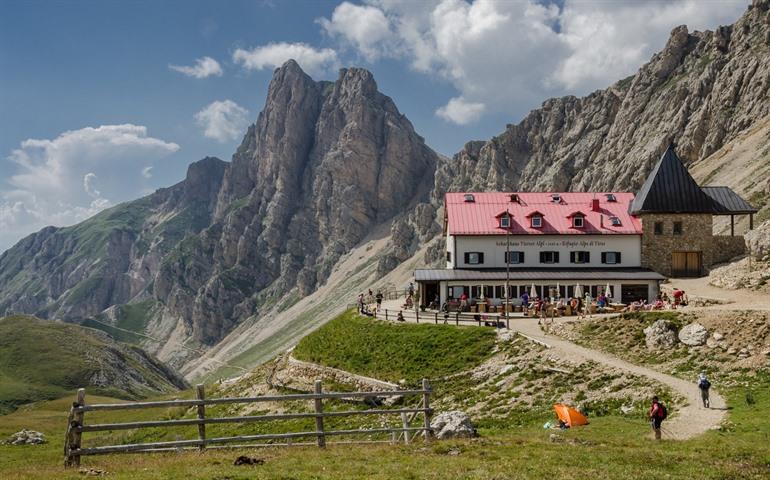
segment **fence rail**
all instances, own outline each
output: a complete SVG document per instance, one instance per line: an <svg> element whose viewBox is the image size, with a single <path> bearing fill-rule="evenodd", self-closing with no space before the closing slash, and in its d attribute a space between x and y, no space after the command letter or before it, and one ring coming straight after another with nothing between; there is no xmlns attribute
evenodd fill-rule
<svg viewBox="0 0 770 480"><path fill-rule="evenodd" d="M511 317L501 313L444 312L434 311L422 311L418 309L407 309L399 310L381 309L378 311L373 311L372 315L376 318L394 321L398 320L398 314L401 313L405 321L413 320L417 323L453 324L458 326L462 324L480 326L486 326L509 329Z"/></svg>
<svg viewBox="0 0 770 480"><path fill-rule="evenodd" d="M238 448L285 445L316 445L322 448L326 446L326 437L391 433L391 442L403 441L407 444L411 441L409 433L423 434L425 441L429 441L432 435L430 424L432 413L430 406L431 387L424 378L420 389L371 392L323 392L321 381L315 381L314 393L250 397L206 398L203 385L196 386L197 399L109 404L85 404L85 389L79 389L69 414L64 447L65 466L79 466L82 456L119 453L156 452L194 449L203 451L207 448ZM197 426L197 439L100 446L84 448L82 444L82 433L149 428L179 427L184 426ZM255 422L289 420L298 418L315 418L315 429L311 431L242 435L208 438L206 434L206 425L236 423L241 424ZM85 412L147 409L145 408L182 407L195 408L196 418L112 423L85 424ZM250 416L216 417L207 416L206 406L241 403L299 401L312 401L314 410L310 412L288 413ZM354 398L404 397L419 395L421 406L416 408L377 409L336 411L324 411L324 400ZM355 416L360 415L399 415L402 426L367 429L349 429L337 430L325 428L324 418ZM266 440L282 440L287 443L275 444L243 444L243 442L256 442ZM316 442L293 443L293 439L316 437ZM423 417L422 425L412 427L411 423L421 413ZM352 443L345 441L336 443Z"/></svg>

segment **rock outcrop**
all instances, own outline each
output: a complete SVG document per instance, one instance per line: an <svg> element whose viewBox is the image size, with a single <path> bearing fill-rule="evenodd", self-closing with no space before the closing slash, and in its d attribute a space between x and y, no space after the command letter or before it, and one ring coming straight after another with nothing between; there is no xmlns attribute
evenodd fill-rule
<svg viewBox="0 0 770 480"><path fill-rule="evenodd" d="M674 347L677 342L677 333L675 327L670 321L659 319L643 330L645 337L645 343L648 348L653 350L660 349L668 349Z"/></svg>
<svg viewBox="0 0 770 480"><path fill-rule="evenodd" d="M47 443L47 440L44 434L40 432L32 430L22 429L22 430L11 435L4 443L10 445L38 445Z"/></svg>
<svg viewBox="0 0 770 480"><path fill-rule="evenodd" d="M704 326L696 322L683 326L678 334L679 341L688 346L700 346L705 344L708 338L708 331Z"/></svg>

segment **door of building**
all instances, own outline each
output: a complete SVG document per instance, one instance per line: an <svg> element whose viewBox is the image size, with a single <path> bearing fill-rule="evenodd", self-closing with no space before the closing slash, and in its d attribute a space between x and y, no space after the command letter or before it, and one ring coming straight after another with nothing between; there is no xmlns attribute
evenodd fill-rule
<svg viewBox="0 0 770 480"><path fill-rule="evenodd" d="M671 267L672 271L672 276L677 277L692 277L701 275L702 267L701 258L702 256L700 251L696 251L694 252L672 252L672 259Z"/></svg>

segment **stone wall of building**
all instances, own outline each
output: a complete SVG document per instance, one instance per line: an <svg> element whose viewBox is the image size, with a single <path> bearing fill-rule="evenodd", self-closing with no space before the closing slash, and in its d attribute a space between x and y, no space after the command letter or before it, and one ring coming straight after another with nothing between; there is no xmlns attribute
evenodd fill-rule
<svg viewBox="0 0 770 480"><path fill-rule="evenodd" d="M746 254L746 245L744 237L741 235L732 236L726 235L713 236L711 262L707 267L711 267L715 264L727 262L736 257L741 256Z"/></svg>
<svg viewBox="0 0 770 480"><path fill-rule="evenodd" d="M672 253L678 251L697 251L702 252L702 262L704 266L711 265L712 245L712 214L641 214L639 217L642 223L643 230L642 241L642 266L653 270L663 275L672 276ZM674 222L682 222L681 234L674 234ZM655 234L655 222L662 222L663 229L661 234Z"/></svg>

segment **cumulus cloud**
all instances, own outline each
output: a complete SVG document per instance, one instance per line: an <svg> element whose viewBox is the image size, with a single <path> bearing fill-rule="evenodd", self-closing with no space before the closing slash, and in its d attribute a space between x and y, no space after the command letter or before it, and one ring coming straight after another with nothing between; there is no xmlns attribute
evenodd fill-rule
<svg viewBox="0 0 770 480"><path fill-rule="evenodd" d="M460 125L465 125L477 121L482 114L485 108L484 104L476 102L469 102L461 97L457 97L452 99L444 106L436 110L436 114L440 117L452 123Z"/></svg>
<svg viewBox="0 0 770 480"><path fill-rule="evenodd" d="M673 27L686 23L690 29L712 29L719 25L734 22L746 8L749 0L727 0L720 2L705 2L694 0L676 0L669 2L592 2L565 0L562 5L536 0L505 2L490 0L440 0L416 2L401 0L370 0L360 7L345 1L337 6L329 19L318 19L323 31L345 47L354 48L368 61L384 56L407 60L414 70L448 80L460 94L436 112L440 117L452 122L468 117L459 113L477 112L476 119L482 114L479 105L486 105L485 111L499 111L520 114L550 96L568 94L584 94L632 74L665 44Z"/></svg>
<svg viewBox="0 0 770 480"><path fill-rule="evenodd" d="M117 202L136 197L141 190L141 176L135 172L133 176L126 173L125 167L137 162L160 159L179 150L179 145L148 136L146 127L129 124L91 127L65 132L53 139L26 139L7 157L15 170L0 188L0 250L4 250L22 237L47 225L64 226L78 222Z"/></svg>
<svg viewBox="0 0 770 480"><path fill-rule="evenodd" d="M223 101L215 101L210 104L195 114L195 118L200 127L204 129L204 136L211 138L224 143L235 139L242 135L248 124L248 111L231 100L225 100Z"/></svg>
<svg viewBox="0 0 770 480"><path fill-rule="evenodd" d="M330 19L322 18L317 20L325 32L332 37L338 38L347 43L361 53L367 60L372 61L381 56L390 54L391 45L389 40L393 38L393 33L390 29L390 23L384 12L378 8L366 5L355 5L346 1L335 8Z"/></svg>
<svg viewBox="0 0 770 480"><path fill-rule="evenodd" d="M305 43L291 43L281 42L279 43L271 43L248 50L239 48L233 54L233 61L250 70L274 69L280 66L288 60L293 58L308 74L316 76L322 75L339 67L339 61L335 50L328 48L317 49Z"/></svg>
<svg viewBox="0 0 770 480"><path fill-rule="evenodd" d="M206 56L196 60L195 65L189 66L169 65L170 69L180 72L188 76L200 79L212 76L222 76L223 71L219 63L211 57Z"/></svg>

